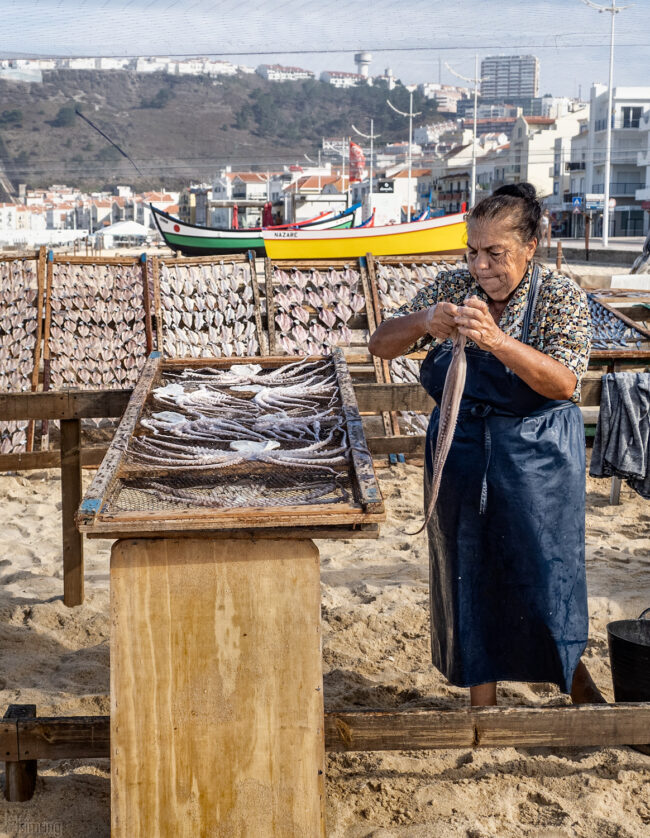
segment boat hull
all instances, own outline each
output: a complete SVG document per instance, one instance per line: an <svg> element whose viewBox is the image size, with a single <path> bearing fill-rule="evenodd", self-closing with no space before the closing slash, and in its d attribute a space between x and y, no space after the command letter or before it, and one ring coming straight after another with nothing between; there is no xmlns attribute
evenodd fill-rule
<svg viewBox="0 0 650 838"><path fill-rule="evenodd" d="M187 256L232 255L252 251L259 256L266 256L265 243L260 231L234 230L219 230L188 225L175 218L154 209L153 214L157 226L168 247ZM351 215L337 222L333 217L312 223L322 229L345 229L350 227L355 216Z"/></svg>
<svg viewBox="0 0 650 838"><path fill-rule="evenodd" d="M311 231L291 230L277 231L267 230L263 232L267 255L273 260L292 259L327 259L358 258L369 253L378 256L443 253L460 254L466 250L466 227L464 213L407 224L340 231Z"/></svg>

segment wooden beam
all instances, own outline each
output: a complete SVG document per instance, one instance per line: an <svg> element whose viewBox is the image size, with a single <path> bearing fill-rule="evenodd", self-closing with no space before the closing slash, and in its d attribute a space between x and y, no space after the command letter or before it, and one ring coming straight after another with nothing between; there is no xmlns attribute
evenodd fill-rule
<svg viewBox="0 0 650 838"><path fill-rule="evenodd" d="M30 419L56 419L61 420L85 418L111 418L120 417L126 407L132 390L71 390L36 393L0 393L0 421L12 421Z"/></svg>
<svg viewBox="0 0 650 838"><path fill-rule="evenodd" d="M325 741L327 751L363 751L490 747L574 747L646 744L650 741L650 703L622 703L610 705L590 705L559 707L504 707L440 711L326 713L325 718Z"/></svg>
<svg viewBox="0 0 650 838"><path fill-rule="evenodd" d="M61 464L61 452L57 449L52 450L0 455L0 472L30 470L49 468L58 468ZM108 450L108 446L93 446L81 449L81 461L82 467L95 467L99 465Z"/></svg>
<svg viewBox="0 0 650 838"><path fill-rule="evenodd" d="M553 707L507 707L440 710L373 712L325 712L324 717L325 749L330 752L353 751L494 747L577 747L646 744L650 741L650 701L611 704ZM21 759L76 759L109 757L110 716L51 717L0 721L0 746L5 759L11 762Z"/></svg>
<svg viewBox="0 0 650 838"><path fill-rule="evenodd" d="M355 389L359 409L362 413L369 412L379 413L386 411L404 410L425 413L429 413L436 404L420 384L397 383L389 384L356 384Z"/></svg>
<svg viewBox="0 0 650 838"><path fill-rule="evenodd" d="M81 460L81 421L77 419L66 419L60 421L61 441L61 484L62 506L63 558L64 604L69 607L80 605L84 597L84 572L83 537L76 527L75 516L83 495Z"/></svg>
<svg viewBox="0 0 650 838"><path fill-rule="evenodd" d="M5 753L5 784L4 795L6 800L10 802L24 802L32 798L34 793L37 774L37 762L33 757L27 760L13 761L7 759L7 753ZM20 741L18 735L18 725L20 720L32 718L36 716L36 704L21 705L13 704L8 707L2 723L16 723L16 745Z"/></svg>
<svg viewBox="0 0 650 838"><path fill-rule="evenodd" d="M369 451L375 456L393 454L401 454L420 455L424 454L426 437L423 435L389 435L378 437L367 437L366 439Z"/></svg>

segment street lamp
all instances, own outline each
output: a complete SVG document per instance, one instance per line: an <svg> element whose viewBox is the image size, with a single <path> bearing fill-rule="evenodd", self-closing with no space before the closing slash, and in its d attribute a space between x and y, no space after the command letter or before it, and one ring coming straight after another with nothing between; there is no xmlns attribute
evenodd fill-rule
<svg viewBox="0 0 650 838"><path fill-rule="evenodd" d="M630 6L616 6L616 0L612 0L612 6L601 6L589 0L581 0L586 5L602 13L607 12L611 13L610 47L608 103L606 126L606 147L604 181L603 223L602 240L603 247L608 247L609 221L610 180L611 158L611 135L613 111L613 77L614 43L615 15Z"/></svg>
<svg viewBox="0 0 650 838"><path fill-rule="evenodd" d="M407 192L408 196L407 219L409 223L411 219L411 191L412 151L412 129L413 117L422 114L419 112L413 113L413 93L410 91L410 101L408 113L398 110L387 98L387 103L393 111L400 115L409 118L409 130L408 153L408 169Z"/></svg>
<svg viewBox="0 0 650 838"><path fill-rule="evenodd" d="M352 123L351 128L360 136L370 140L370 156L369 177L370 181L369 188L369 214L371 217L373 210L373 164L374 144L374 140L380 136L374 133L374 121L371 117L370 122L370 134L366 134L360 131Z"/></svg>
<svg viewBox="0 0 650 838"><path fill-rule="evenodd" d="M472 82L474 85L474 105L473 128L472 157L471 186L470 209L474 207L476 196L476 154L477 132L477 113L478 85L484 80L478 76L478 54L475 54L475 74L474 78L469 78L462 75L455 71L449 64L445 63L447 70L460 79L467 82Z"/></svg>

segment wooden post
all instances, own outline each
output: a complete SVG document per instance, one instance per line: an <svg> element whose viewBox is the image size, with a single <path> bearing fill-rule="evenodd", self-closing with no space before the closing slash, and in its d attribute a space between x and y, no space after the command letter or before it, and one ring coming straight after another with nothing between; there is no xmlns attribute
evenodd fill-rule
<svg viewBox="0 0 650 838"><path fill-rule="evenodd" d="M275 311L273 291L273 269L271 261L269 257L265 257L264 263L265 285L266 310L267 318L267 328L269 347L269 353L272 357L277 354L277 350L275 334Z"/></svg>
<svg viewBox="0 0 650 838"><path fill-rule="evenodd" d="M61 437L61 481L64 583L64 604L70 607L80 605L84 599L83 556L83 537L77 529L75 522L75 515L82 498L81 435L81 422L78 418L60 421Z"/></svg>
<svg viewBox="0 0 650 838"><path fill-rule="evenodd" d="M559 273L562 270L563 252L562 242L558 241L557 245L556 262L556 268Z"/></svg>
<svg viewBox="0 0 650 838"><path fill-rule="evenodd" d="M46 273L45 296L45 315L43 341L43 382L42 387L43 391L49 390L50 378L50 349L49 342L50 338L51 316L51 303L53 276L53 265L54 255L52 250L47 252ZM49 423L47 419L42 422L41 450L47 450L49 446Z"/></svg>
<svg viewBox="0 0 650 838"><path fill-rule="evenodd" d="M585 260L589 262L589 242L591 219L591 214L587 213L585 216Z"/></svg>
<svg viewBox="0 0 650 838"><path fill-rule="evenodd" d="M612 477L610 487L610 499L609 501L610 505L620 505L620 495L622 479L618 477Z"/></svg>
<svg viewBox="0 0 650 838"><path fill-rule="evenodd" d="M31 799L34 793L37 774L37 760L15 760L5 762L5 784L4 795L6 800L10 802L24 802ZM36 718L36 704L21 705L13 704L8 707L3 719L7 725L16 724L17 720Z"/></svg>
<svg viewBox="0 0 650 838"><path fill-rule="evenodd" d="M324 838L324 750L320 620L319 557L315 545L310 540L230 539L128 539L114 543L111 559L111 838L194 838L201 835L231 835L246 838Z"/></svg>
<svg viewBox="0 0 650 838"><path fill-rule="evenodd" d="M153 343L151 317L151 311L150 290L148 274L148 267L146 253L142 253L140 257L141 273L143 289L143 304L146 347L146 351L147 357L153 350Z"/></svg>

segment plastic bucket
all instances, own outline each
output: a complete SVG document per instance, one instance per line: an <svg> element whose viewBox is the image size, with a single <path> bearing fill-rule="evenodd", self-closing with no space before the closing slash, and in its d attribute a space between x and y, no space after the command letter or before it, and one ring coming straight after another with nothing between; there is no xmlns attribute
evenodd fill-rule
<svg viewBox="0 0 650 838"><path fill-rule="evenodd" d="M607 627L610 660L615 700L617 702L636 702L650 701L650 619L643 619L650 612L650 608L643 611L637 620L622 620L609 623Z"/></svg>

